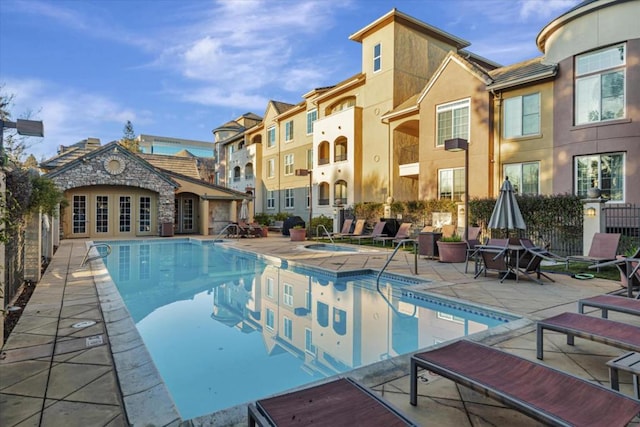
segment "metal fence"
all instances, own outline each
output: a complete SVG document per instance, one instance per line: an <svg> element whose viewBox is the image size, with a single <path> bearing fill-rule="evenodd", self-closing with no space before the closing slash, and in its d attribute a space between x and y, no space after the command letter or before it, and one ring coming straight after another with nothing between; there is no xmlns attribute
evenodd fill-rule
<svg viewBox="0 0 640 427"><path fill-rule="evenodd" d="M24 248L25 244L23 232L11 237L5 247L4 271L2 271L5 277L4 302L4 310L12 302L17 293L24 281Z"/></svg>
<svg viewBox="0 0 640 427"><path fill-rule="evenodd" d="M603 214L606 233L618 233L622 235L620 246L620 252L624 252L640 247L640 208L633 204L618 204L614 205L608 205L603 208Z"/></svg>

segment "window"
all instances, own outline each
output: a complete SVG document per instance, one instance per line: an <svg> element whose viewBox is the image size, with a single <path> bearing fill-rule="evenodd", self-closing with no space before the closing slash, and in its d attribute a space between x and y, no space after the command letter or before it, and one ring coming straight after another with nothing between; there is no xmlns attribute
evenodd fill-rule
<svg viewBox="0 0 640 427"><path fill-rule="evenodd" d="M585 54L576 57L575 72L576 76L575 89L575 121L576 125L620 118L624 117L625 101L624 97L625 89L625 71L624 67L626 62L625 45L621 44Z"/></svg>
<svg viewBox="0 0 640 427"><path fill-rule="evenodd" d="M329 164L330 160L330 147L328 142L326 141L322 141L318 146L318 164L321 165Z"/></svg>
<svg viewBox="0 0 640 427"><path fill-rule="evenodd" d="M292 154L286 154L284 157L284 174L287 175L293 175L294 173L294 155Z"/></svg>
<svg viewBox="0 0 640 427"><path fill-rule="evenodd" d="M509 164L504 166L504 176L508 178L517 194L530 195L539 195L539 174L540 170L538 162L528 162L530 163Z"/></svg>
<svg viewBox="0 0 640 427"><path fill-rule="evenodd" d="M151 230L151 201L150 197L146 196L141 196L139 199L139 222L138 231L143 232L147 232Z"/></svg>
<svg viewBox="0 0 640 427"><path fill-rule="evenodd" d="M461 200L465 191L464 172L464 168L459 168L455 169L443 169L439 171L438 189L439 197L440 199Z"/></svg>
<svg viewBox="0 0 640 427"><path fill-rule="evenodd" d="M289 188L285 190L285 195L284 193L285 203L285 208L289 209L293 209L294 207L294 193L293 189Z"/></svg>
<svg viewBox="0 0 640 427"><path fill-rule="evenodd" d="M306 205L307 209L310 208L311 199L310 196L310 187L308 186L306 186L305 189Z"/></svg>
<svg viewBox="0 0 640 427"><path fill-rule="evenodd" d="M119 232L131 232L131 196L120 196L119 201Z"/></svg>
<svg viewBox="0 0 640 427"><path fill-rule="evenodd" d="M294 124L292 120L285 122L285 142L289 142L293 140L293 134Z"/></svg>
<svg viewBox="0 0 640 427"><path fill-rule="evenodd" d="M325 206L330 204L330 196L329 191L330 193L329 185L327 182L323 182L318 185L318 192L319 190L318 199L318 204L321 205Z"/></svg>
<svg viewBox="0 0 640 427"><path fill-rule="evenodd" d="M468 140L470 121L469 108L470 104L469 99L455 102L438 106L437 109L437 137L436 146L444 146L444 141L453 138L460 138Z"/></svg>
<svg viewBox="0 0 640 427"><path fill-rule="evenodd" d="M308 170L312 170L313 168L313 150L311 149L309 150L307 150L307 163L306 167Z"/></svg>
<svg viewBox="0 0 640 427"><path fill-rule="evenodd" d="M335 141L334 150L334 161L337 162L344 161L348 160L347 151L347 142L346 138L342 137Z"/></svg>
<svg viewBox="0 0 640 427"><path fill-rule="evenodd" d="M291 340L292 338L292 328L293 330L292 324L292 320L287 317L284 317L283 320L284 331L284 335L287 339Z"/></svg>
<svg viewBox="0 0 640 427"><path fill-rule="evenodd" d="M347 205L347 184L345 180L340 180L335 183L334 190L335 199L334 202L335 205Z"/></svg>
<svg viewBox="0 0 640 427"><path fill-rule="evenodd" d="M271 330L275 329L274 328L275 320L274 312L272 309L268 308L266 310L266 327Z"/></svg>
<svg viewBox="0 0 640 427"><path fill-rule="evenodd" d="M267 162L267 177L270 178L274 178L275 174L275 159L269 159Z"/></svg>
<svg viewBox="0 0 640 427"><path fill-rule="evenodd" d="M317 120L317 116L318 114L317 109L315 109L307 111L306 132L306 134L309 135L313 133L313 125L316 120Z"/></svg>
<svg viewBox="0 0 640 427"><path fill-rule="evenodd" d="M625 157L623 153L616 153L612 154L608 154L584 156L576 157L576 183L575 181L576 194L580 197L587 197L587 191L591 188L598 187L602 192L601 197L606 200L620 202L624 201L624 167Z"/></svg>
<svg viewBox="0 0 640 427"><path fill-rule="evenodd" d="M267 129L267 147L273 147L275 146L276 132L275 126L273 126Z"/></svg>
<svg viewBox="0 0 640 427"><path fill-rule="evenodd" d="M380 70L381 68L381 43L380 45L379 43L374 46L373 51L373 71L376 72Z"/></svg>
<svg viewBox="0 0 640 427"><path fill-rule="evenodd" d="M316 347L313 343L312 334L312 330L308 328L305 328L305 351L308 353L315 355L316 351Z"/></svg>
<svg viewBox="0 0 640 427"><path fill-rule="evenodd" d="M233 182L239 182L241 179L241 169L239 166L235 166L233 172Z"/></svg>
<svg viewBox="0 0 640 427"><path fill-rule="evenodd" d="M86 228L87 220L86 222L87 209L86 196L82 195L73 195L73 207L72 232L75 234L79 234L86 233Z"/></svg>
<svg viewBox="0 0 640 427"><path fill-rule="evenodd" d="M540 94L536 93L530 95L520 96L507 99L504 102L504 137L509 138L520 137L530 135L536 135L540 133Z"/></svg>
<svg viewBox="0 0 640 427"><path fill-rule="evenodd" d="M96 196L96 233L108 233L109 215L109 197L105 195L106 196Z"/></svg>
<svg viewBox="0 0 640 427"><path fill-rule="evenodd" d="M268 190L267 193L267 209L275 209L275 192L272 190Z"/></svg>
<svg viewBox="0 0 640 427"><path fill-rule="evenodd" d="M285 283L284 286L284 292L283 301L285 305L292 307L293 305L293 286L290 284Z"/></svg>
<svg viewBox="0 0 640 427"><path fill-rule="evenodd" d="M273 298L274 294L274 279L270 277L268 279L267 277L266 290L266 295L271 298Z"/></svg>

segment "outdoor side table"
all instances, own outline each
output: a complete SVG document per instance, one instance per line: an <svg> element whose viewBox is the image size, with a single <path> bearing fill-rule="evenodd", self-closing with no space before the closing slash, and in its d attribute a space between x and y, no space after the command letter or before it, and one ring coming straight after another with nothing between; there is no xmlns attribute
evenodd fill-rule
<svg viewBox="0 0 640 427"><path fill-rule="evenodd" d="M640 374L640 353L630 352L621 356L606 363L610 371L610 376L611 388L614 390L619 391L619 380L618 371L620 370L631 373L633 378L633 386L636 399L640 399L640 386L638 377Z"/></svg>

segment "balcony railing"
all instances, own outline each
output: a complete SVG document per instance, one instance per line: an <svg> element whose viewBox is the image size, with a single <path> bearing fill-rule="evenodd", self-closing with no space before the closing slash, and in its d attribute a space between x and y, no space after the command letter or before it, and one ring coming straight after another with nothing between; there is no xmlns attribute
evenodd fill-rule
<svg viewBox="0 0 640 427"><path fill-rule="evenodd" d="M330 159L328 158L322 158L318 159L318 164L321 165L329 164L330 163Z"/></svg>
<svg viewBox="0 0 640 427"><path fill-rule="evenodd" d="M322 206L325 206L330 204L330 199L328 198L319 198L318 200L318 204Z"/></svg>
<svg viewBox="0 0 640 427"><path fill-rule="evenodd" d="M347 203L347 198L335 198L334 201L334 205L338 205L338 206L342 205L346 205Z"/></svg>
<svg viewBox="0 0 640 427"><path fill-rule="evenodd" d="M344 161L348 160L347 159L347 154L342 154L340 155L335 155L335 162Z"/></svg>

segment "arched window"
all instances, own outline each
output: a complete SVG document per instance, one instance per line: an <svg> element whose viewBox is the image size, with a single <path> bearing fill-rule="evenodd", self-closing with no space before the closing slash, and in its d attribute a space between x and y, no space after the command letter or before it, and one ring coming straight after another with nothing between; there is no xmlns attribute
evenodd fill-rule
<svg viewBox="0 0 640 427"><path fill-rule="evenodd" d="M329 163L330 161L330 146L328 141L322 141L318 146L318 164L320 165L324 165Z"/></svg>
<svg viewBox="0 0 640 427"><path fill-rule="evenodd" d="M247 163L249 164L245 165L245 179L253 179L254 177L253 164L251 163Z"/></svg>
<svg viewBox="0 0 640 427"><path fill-rule="evenodd" d="M318 201L318 205L329 205L330 203L330 188L328 183L326 182L321 182L318 187L319 188Z"/></svg>
<svg viewBox="0 0 640 427"><path fill-rule="evenodd" d="M240 180L241 176L241 168L238 166L237 165L234 169L233 174L233 181L236 182Z"/></svg>
<svg viewBox="0 0 640 427"><path fill-rule="evenodd" d="M330 106L326 110L326 115L330 115L347 109L356 106L356 100L355 96L348 96L350 97L343 98L339 100Z"/></svg>
<svg viewBox="0 0 640 427"><path fill-rule="evenodd" d="M334 162L346 161L348 159L347 154L347 140L345 137L341 137L336 140L334 150Z"/></svg>
<svg viewBox="0 0 640 427"><path fill-rule="evenodd" d="M335 183L334 190L334 205L347 205L347 184L345 180L340 180Z"/></svg>

